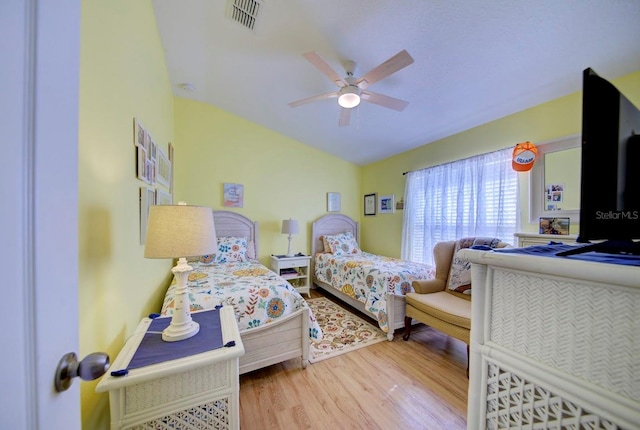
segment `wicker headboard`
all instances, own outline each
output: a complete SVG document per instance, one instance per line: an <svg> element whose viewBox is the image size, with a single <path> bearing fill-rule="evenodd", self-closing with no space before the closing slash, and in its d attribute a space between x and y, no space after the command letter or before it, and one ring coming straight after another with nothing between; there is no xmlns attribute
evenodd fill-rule
<svg viewBox="0 0 640 430"><path fill-rule="evenodd" d="M246 237L248 242L248 246L253 246L253 249L256 260L259 256L258 249L258 223L238 213L229 211L219 210L213 210L214 224L215 223L216 237L234 236L239 237Z"/></svg>
<svg viewBox="0 0 640 430"><path fill-rule="evenodd" d="M318 219L312 223L312 231L311 254L312 256L319 252L323 252L324 246L321 238L325 235L329 235L347 232L351 232L354 236L359 246L360 243L359 236L359 223L345 215L339 214L328 214Z"/></svg>

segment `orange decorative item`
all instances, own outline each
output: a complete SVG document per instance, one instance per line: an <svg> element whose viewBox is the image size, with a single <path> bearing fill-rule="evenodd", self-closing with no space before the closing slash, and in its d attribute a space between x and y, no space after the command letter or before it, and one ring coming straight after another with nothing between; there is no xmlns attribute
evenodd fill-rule
<svg viewBox="0 0 640 430"><path fill-rule="evenodd" d="M521 172L525 172L531 170L536 159L537 155L537 149L535 145L528 141L522 143L518 143L513 150L512 167L515 171Z"/></svg>

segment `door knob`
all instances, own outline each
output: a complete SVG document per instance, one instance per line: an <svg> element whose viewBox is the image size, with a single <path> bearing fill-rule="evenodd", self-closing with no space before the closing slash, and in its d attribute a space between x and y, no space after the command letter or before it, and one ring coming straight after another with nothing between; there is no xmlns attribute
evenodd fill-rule
<svg viewBox="0 0 640 430"><path fill-rule="evenodd" d="M93 380L103 375L108 369L110 364L109 357L106 353L100 352L92 353L88 355L82 360L78 362L76 353L71 352L64 355L59 362L56 370L55 379L55 387L57 392L62 392L68 389L72 383L72 379L77 376L86 381Z"/></svg>

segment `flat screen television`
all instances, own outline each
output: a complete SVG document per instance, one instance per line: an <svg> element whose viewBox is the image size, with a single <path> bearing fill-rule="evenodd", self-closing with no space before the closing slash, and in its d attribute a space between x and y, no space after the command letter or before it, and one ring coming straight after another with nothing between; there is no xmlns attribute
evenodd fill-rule
<svg viewBox="0 0 640 430"><path fill-rule="evenodd" d="M567 255L591 251L619 254L621 253L640 254L640 201L640 110L632 103L612 84L595 73L591 68L586 68L583 73L580 214L579 233L577 242L592 243L557 255Z"/></svg>

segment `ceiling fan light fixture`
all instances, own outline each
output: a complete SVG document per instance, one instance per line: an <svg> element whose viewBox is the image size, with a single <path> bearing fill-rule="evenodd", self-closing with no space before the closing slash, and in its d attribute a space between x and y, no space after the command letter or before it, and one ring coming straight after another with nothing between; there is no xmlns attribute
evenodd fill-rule
<svg viewBox="0 0 640 430"><path fill-rule="evenodd" d="M360 95L360 91L358 87L354 85L348 85L342 88L341 88L339 92L338 103L341 107L349 109L350 108L354 108L359 105L361 100Z"/></svg>

